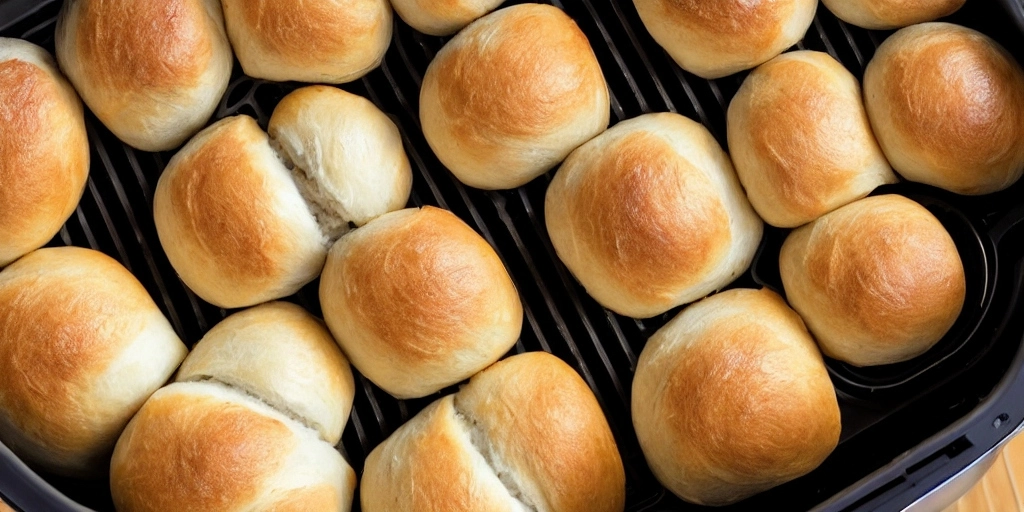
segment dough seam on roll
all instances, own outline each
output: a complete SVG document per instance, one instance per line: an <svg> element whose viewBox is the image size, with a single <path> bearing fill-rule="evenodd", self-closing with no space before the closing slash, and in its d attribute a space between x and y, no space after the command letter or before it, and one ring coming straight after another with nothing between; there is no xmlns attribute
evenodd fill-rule
<svg viewBox="0 0 1024 512"><path fill-rule="evenodd" d="M326 192L322 184L316 181L307 170L296 163L283 144L268 133L270 147L287 170L291 178L328 243L328 247L332 246L334 242L353 228L353 223L344 220L347 216L342 204L338 201L331 199L330 194Z"/></svg>
<svg viewBox="0 0 1024 512"><path fill-rule="evenodd" d="M237 395L243 395L251 400L259 402L293 421L314 432L317 438L326 443L321 433L322 429L313 422L304 418L285 404L283 400L270 400L258 394L243 382L234 383L209 375L199 374L183 380L174 382L191 383L202 383L214 385L228 390Z"/></svg>
<svg viewBox="0 0 1024 512"><path fill-rule="evenodd" d="M485 432L480 428L479 423L459 407L458 400L453 399L452 405L457 423L468 436L472 449L478 453L486 463L488 469L494 474L513 500L521 504L524 508L533 512L540 512L540 508L536 506L534 501L526 496L522 486L517 482L515 473L511 471L502 471L501 467L509 467L500 458L487 439Z"/></svg>

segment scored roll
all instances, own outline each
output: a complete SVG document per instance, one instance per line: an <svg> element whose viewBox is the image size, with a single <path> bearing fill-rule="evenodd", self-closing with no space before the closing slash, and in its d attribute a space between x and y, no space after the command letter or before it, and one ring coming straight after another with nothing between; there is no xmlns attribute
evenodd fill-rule
<svg viewBox="0 0 1024 512"><path fill-rule="evenodd" d="M238 59L247 75L268 80L335 84L353 81L379 66L390 43L392 32L392 11L388 0L222 0L227 31Z"/></svg>
<svg viewBox="0 0 1024 512"><path fill-rule="evenodd" d="M460 392L435 401L375 448L367 458L361 482L361 506L367 512L410 510L549 510L563 512L612 512L624 510L625 478L622 462L608 423L591 390L568 365L548 353L526 353L510 357L474 376Z"/></svg>
<svg viewBox="0 0 1024 512"><path fill-rule="evenodd" d="M238 389L265 402L281 411L287 411L318 432L325 441L333 445L339 442L350 413L354 397L354 381L348 362L324 325L300 307L290 303L271 302L231 315L211 329L194 348L182 364L175 378L177 382L213 380Z"/></svg>
<svg viewBox="0 0 1024 512"><path fill-rule="evenodd" d="M521 4L499 10L473 22L445 45L430 64L425 74L420 95L420 115L424 136L438 158L462 183L482 189L508 189L526 184L563 160L572 150L604 130L608 124L610 113L608 87L589 41L573 20L557 8L549 5Z"/></svg>
<svg viewBox="0 0 1024 512"><path fill-rule="evenodd" d="M110 468L111 492L116 509L122 512L176 510L326 510L345 512L350 510L356 479L355 474L338 451L317 437L316 433L261 402L220 384L209 382L173 383L156 392L132 420L117 443Z"/></svg>
<svg viewBox="0 0 1024 512"><path fill-rule="evenodd" d="M61 74L51 56L42 48L18 39L0 38L0 121L0 192L0 268L44 245L55 236L77 206L85 188L90 166L90 153L82 105L76 93Z"/></svg>
<svg viewBox="0 0 1024 512"><path fill-rule="evenodd" d="M165 151L179 146L206 124L227 88L233 65L232 51L225 32L220 2L213 0L75 0L64 3L56 30L56 55L61 67L91 110L110 131L127 144L145 151Z"/></svg>
<svg viewBox="0 0 1024 512"><path fill-rule="evenodd" d="M960 194L981 195L1005 189L1017 181L1024 171L1024 71L1009 53L992 39L971 29L946 23L925 23L904 28L889 37L878 49L864 72L864 95L868 114L878 141L894 169L906 179L931 185Z"/></svg>
<svg viewBox="0 0 1024 512"><path fill-rule="evenodd" d="M714 79L752 68L776 56L802 39L813 21L818 4L817 0L752 0L723 2L716 0L634 0L637 11L646 28L657 43L662 46L680 67L703 78Z"/></svg>
<svg viewBox="0 0 1024 512"><path fill-rule="evenodd" d="M874 136L862 101L859 82L845 67L827 54L813 51L796 51L783 54L760 66L747 77L729 105L727 127L730 151L739 178L753 207L766 222L777 227L795 227L806 223L834 209L866 196L877 187L898 181Z"/></svg>
<svg viewBox="0 0 1024 512"><path fill-rule="evenodd" d="M399 398L415 398L427 395L464 380L495 362L513 347L522 329L523 311L520 299L504 265L491 246L480 236L451 212L431 207L391 212L344 236L332 247L320 284L320 298L326 322L345 354L359 371L382 389Z"/></svg>
<svg viewBox="0 0 1024 512"><path fill-rule="evenodd" d="M930 21L953 14L965 4L966 0L822 0L823 4L838 17L844 21L867 29L884 30L899 28Z"/></svg>
<svg viewBox="0 0 1024 512"><path fill-rule="evenodd" d="M709 297L685 309L649 339L639 358L632 390L633 423L643 452L657 479L679 497L696 504L717 506L731 504L806 474L820 465L838 444L841 427L837 397L819 351L799 316L776 294L768 290L735 289Z"/></svg>
<svg viewBox="0 0 1024 512"><path fill-rule="evenodd" d="M0 272L0 387L0 440L27 463L57 474L81 478L103 477L114 445L123 428L151 394L165 383L188 351L149 294L129 271L107 255L87 249L63 247L42 249L32 252Z"/></svg>
<svg viewBox="0 0 1024 512"><path fill-rule="evenodd" d="M651 317L714 292L738 277L750 264L762 236L763 224L745 197L728 156L706 128L678 114L658 113L623 121L573 152L556 173L545 198L545 223L558 256L597 302L617 313L638 318Z"/></svg>
<svg viewBox="0 0 1024 512"><path fill-rule="evenodd" d="M956 245L942 224L926 208L911 200L895 194L865 198L839 209L791 233L783 245L780 257L780 272L788 300L801 315L826 355L856 366L882 365L906 361L925 352L941 339L956 321L965 301L965 273Z"/></svg>

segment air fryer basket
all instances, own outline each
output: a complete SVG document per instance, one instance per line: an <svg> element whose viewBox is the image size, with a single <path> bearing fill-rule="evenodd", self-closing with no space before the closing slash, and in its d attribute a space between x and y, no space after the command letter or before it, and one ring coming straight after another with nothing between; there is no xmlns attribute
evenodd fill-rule
<svg viewBox="0 0 1024 512"><path fill-rule="evenodd" d="M901 193L932 210L954 237L968 273L967 303L957 325L932 351L911 362L874 369L858 369L833 361L827 362L840 399L843 423L842 441L833 455L813 473L724 510L835 510L902 509L1003 440L1023 419L1024 353L1018 353L1024 333L1019 294L1024 278L1024 185L1023 181L1005 192L978 198L961 197L926 186L904 183L884 187L875 193ZM656 482L645 462L632 429L629 404L632 375L646 339L679 310L643 322L610 313L594 303L556 257L543 223L544 196L552 172L514 191L486 192L463 186L436 160L418 127L418 90L425 68L447 39L418 34L396 18L394 39L381 67L343 89L369 98L398 123L416 176L410 205L435 205L451 210L489 240L506 264L524 301L525 321L522 337L512 352L544 350L559 356L577 370L595 392L620 446L627 473L627 511L698 509L675 498ZM86 116L93 156L91 176L81 205L50 245L76 245L98 249L121 261L142 281L185 341L192 344L229 312L207 304L190 292L176 276L158 242L152 216L152 189L172 153L151 154L135 151L119 142L90 113ZM611 87L612 123L648 112L675 111L704 123L725 147L725 111L745 74L707 81L680 70L647 34L630 0L555 0L588 35ZM77 510L80 504L100 511L112 508L106 481L79 482L33 473L0 444L0 493L19 510ZM406 401L397 401L357 374L357 396L340 448L359 472L366 455L391 432L440 395ZM867 31L842 23L822 6L800 48L829 52L859 77L886 32ZM60 0L0 0L0 36L25 38L53 51L53 33ZM268 82L246 78L236 64L234 78L214 117L249 114L265 126L277 101L302 84ZM968 0L968 5L950 20L988 33L1024 61L1022 33L993 0ZM778 273L778 252L787 231L769 227L752 269L731 286L782 288ZM290 299L319 315L315 281Z"/></svg>

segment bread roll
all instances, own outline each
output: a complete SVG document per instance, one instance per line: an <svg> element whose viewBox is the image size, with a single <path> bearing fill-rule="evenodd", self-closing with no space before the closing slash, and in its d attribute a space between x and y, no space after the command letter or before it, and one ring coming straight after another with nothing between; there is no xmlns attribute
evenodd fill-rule
<svg viewBox="0 0 1024 512"><path fill-rule="evenodd" d="M453 1L431 0L392 0L392 4L399 17L413 28L428 35L443 36L454 34L476 19L488 13L499 6L504 0L457 0Z"/></svg>
<svg viewBox="0 0 1024 512"><path fill-rule="evenodd" d="M841 206L866 196L879 185L896 183L897 179L874 137L862 102L859 82L847 69L827 54L813 51L797 51L783 54L755 69L745 80L729 106L727 123L729 146L737 173L755 210L769 224L786 228L799 226Z"/></svg>
<svg viewBox="0 0 1024 512"><path fill-rule="evenodd" d="M351 410L354 396L354 380L348 362L323 324L298 306L282 302L272 302L231 315L209 331L186 358L176 376L176 382L213 380L244 391L316 430L325 441L332 445L338 444Z"/></svg>
<svg viewBox="0 0 1024 512"><path fill-rule="evenodd" d="M684 0L633 0L640 18L656 42L661 45L680 67L703 78L714 79L752 68L771 59L803 39L813 20L818 4L817 0Z"/></svg>
<svg viewBox="0 0 1024 512"><path fill-rule="evenodd" d="M790 234L783 246L780 258L781 277L790 303L800 313L826 355L856 366L869 366L903 362L924 353L943 337L957 319L965 300L965 278L963 266L954 242L940 222L926 208L899 195L883 195L864 199L841 208Z"/></svg>
<svg viewBox="0 0 1024 512"><path fill-rule="evenodd" d="M651 317L719 290L741 274L750 264L762 236L763 225L744 196L728 156L704 127L678 114L658 113L623 121L575 151L559 169L548 190L545 203L547 229L558 256L597 302L620 314L640 318Z"/></svg>
<svg viewBox="0 0 1024 512"><path fill-rule="evenodd" d="M215 0L75 0L66 2L60 14L56 31L56 54L61 67L94 114L122 141L143 151L164 151L176 148L206 124L227 88L233 65L232 53L225 31L219 2Z"/></svg>
<svg viewBox="0 0 1024 512"><path fill-rule="evenodd" d="M356 481L355 474L339 453L317 437L315 432L302 426L256 400L216 383L174 383L156 392L133 419L118 442L111 465L110 484L114 503L118 511L213 510L349 510Z"/></svg>
<svg viewBox="0 0 1024 512"><path fill-rule="evenodd" d="M1024 71L1008 52L987 36L967 28L944 23L928 23L904 28L888 38L880 47L866 69L864 80L865 102L872 126L881 146L893 168L906 179L932 185L960 194L979 195L1004 189L1018 180L1024 170Z"/></svg>
<svg viewBox="0 0 1024 512"><path fill-rule="evenodd" d="M350 222L361 225L384 213L404 208L409 198L412 182L412 171L403 147L401 134L393 122L368 100L333 87L313 86L299 89L286 96L276 107L269 125L269 136L289 162L298 172L293 173L305 197L312 199L319 209L346 225Z"/></svg>
<svg viewBox="0 0 1024 512"><path fill-rule="evenodd" d="M318 275L326 258L330 238L335 234L321 228L285 166L271 147L267 136L251 117L237 116L219 121L199 134L172 158L159 180L154 197L155 223L160 240L169 260L183 281L204 300L224 308L244 307L291 295ZM324 227L332 223L330 217L322 216Z"/></svg>
<svg viewBox="0 0 1024 512"><path fill-rule="evenodd" d="M824 5L839 18L849 23L868 29L885 30L899 28L930 21L953 14L963 6L966 0L823 0Z"/></svg>
<svg viewBox="0 0 1024 512"><path fill-rule="evenodd" d="M499 10L472 23L445 45L430 64L425 74L420 96L420 117L425 138L441 162L461 181L469 186L486 189L505 189L518 187L539 176L562 160L575 148L600 133L607 127L610 113L608 89L599 65L587 38L571 19L560 10L550 5L521 4Z"/></svg>
<svg viewBox="0 0 1024 512"><path fill-rule="evenodd" d="M715 295L689 307L656 333L645 346L639 360L632 389L633 422L643 452L657 479L680 498L701 505L728 505L808 473L821 464L838 444L841 427L836 395L821 356L800 318L779 296L768 290L735 289Z"/></svg>
<svg viewBox="0 0 1024 512"><path fill-rule="evenodd" d="M519 296L501 260L483 238L450 212L431 207L388 213L340 239L331 250L320 284L320 298L326 323L352 364L375 384L398 398L422 397L464 380L496 361L513 347L521 331L523 311Z"/></svg>
<svg viewBox="0 0 1024 512"><path fill-rule="evenodd" d="M58 231L75 209L84 191L89 170L90 156L82 106L78 96L60 73L49 54L41 48L23 40L0 38L0 159L0 268L47 243Z"/></svg>
<svg viewBox="0 0 1024 512"><path fill-rule="evenodd" d="M253 77L278 81L294 81L335 84L353 81L379 66L390 43L392 32L392 10L387 0L222 0L227 29L234 50L246 74Z"/></svg>
<svg viewBox="0 0 1024 512"><path fill-rule="evenodd" d="M118 435L147 398L166 382L188 351L142 285L120 264L98 251L69 247L43 249L30 253L0 273L0 377L0 440L29 464L60 475L87 478L102 477Z"/></svg>
<svg viewBox="0 0 1024 512"><path fill-rule="evenodd" d="M459 393L438 400L396 431L368 456L362 478L361 503L364 512L409 510L603 512L622 511L625 499L624 469L613 436L593 393L572 369L555 357L545 353L528 353L510 357L475 376Z"/></svg>

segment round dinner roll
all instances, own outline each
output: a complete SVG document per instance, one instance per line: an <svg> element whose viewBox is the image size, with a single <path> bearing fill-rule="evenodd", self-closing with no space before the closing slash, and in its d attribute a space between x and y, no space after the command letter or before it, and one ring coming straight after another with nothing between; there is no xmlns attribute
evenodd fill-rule
<svg viewBox="0 0 1024 512"><path fill-rule="evenodd" d="M171 159L159 180L154 197L154 218L159 238L170 262L185 284L206 301L224 308L246 307L293 294L316 277L323 267L332 234L322 227L303 198L289 171L272 148L268 137L251 117L237 116L220 120L197 135ZM322 225L329 225L331 218L321 214Z"/></svg>
<svg viewBox="0 0 1024 512"><path fill-rule="evenodd" d="M754 67L773 58L803 39L813 20L818 5L818 0L746 0L742 1L696 0L633 0L641 19L653 38L682 69L707 79L715 79Z"/></svg>
<svg viewBox="0 0 1024 512"><path fill-rule="evenodd" d="M148 397L168 380L188 351L148 293L130 272L110 257L92 250L70 247L39 249L25 256L0 273L0 440L28 464L61 475L82 478L102 478L120 432Z"/></svg>
<svg viewBox="0 0 1024 512"><path fill-rule="evenodd" d="M909 360L925 352L943 337L956 321L965 301L965 273L956 245L942 224L925 208L912 200L896 195L882 195L860 200L837 210L791 233L783 245L780 258L780 272L788 300L804 319L825 355L856 366L884 365Z"/></svg>
<svg viewBox="0 0 1024 512"><path fill-rule="evenodd" d="M689 307L651 337L640 356L632 388L633 423L644 455L658 480L681 499L701 505L728 505L806 474L820 465L838 444L841 426L836 394L819 351L799 316L777 295L769 290L735 289L712 296Z"/></svg>
<svg viewBox="0 0 1024 512"><path fill-rule="evenodd" d="M89 173L90 155L82 105L76 93L60 73L50 55L40 47L18 39L0 38L0 268L44 245L55 236L77 206L82 196Z"/></svg>
<svg viewBox="0 0 1024 512"><path fill-rule="evenodd" d="M559 169L546 193L545 219L550 238L559 257L595 300L605 307L625 316L647 318L700 298L729 284L749 267L762 236L763 225L745 197L728 156L705 127L676 113L655 113L623 121L573 152Z"/></svg>
<svg viewBox="0 0 1024 512"><path fill-rule="evenodd" d="M608 423L591 390L572 368L548 353L526 353L510 357L477 374L460 392L434 402L373 450L367 458L361 484L361 506L367 512L410 510L477 510L500 511L605 512L622 511L625 503L625 480L622 462Z"/></svg>
<svg viewBox="0 0 1024 512"><path fill-rule="evenodd" d="M120 512L182 510L241 510L350 511L357 476L339 453L312 431L256 400L215 383L193 382L173 384L156 392L132 420L117 443L111 463L110 484L114 505Z"/></svg>
<svg viewBox="0 0 1024 512"><path fill-rule="evenodd" d="M251 77L277 81L294 81L337 84L353 81L379 66L390 43L392 32L392 11L388 0L221 0L231 43L245 73Z"/></svg>
<svg viewBox="0 0 1024 512"><path fill-rule="evenodd" d="M295 169L294 175L305 196L312 199L318 208L347 225L350 221L360 226L387 212L404 208L409 199L412 183L412 171L403 146L401 134L393 121L368 100L334 87L312 86L299 89L284 97L274 110L268 129L272 141Z"/></svg>
<svg viewBox="0 0 1024 512"><path fill-rule="evenodd" d="M897 179L874 137L862 100L859 82L845 67L827 54L814 51L795 51L781 55L755 69L745 80L729 106L727 128L730 152L737 174L754 209L768 224L785 228L800 226L832 210L866 196L880 185L894 183Z"/></svg>
<svg viewBox="0 0 1024 512"><path fill-rule="evenodd" d="M464 184L483 189L510 189L526 184L563 160L573 149L602 132L608 125L610 113L609 92L599 64L586 37L573 20L559 9L549 5L522 4L502 9L473 22L445 45L430 64L425 74L420 95L420 117L424 136L440 161Z"/></svg>
<svg viewBox="0 0 1024 512"><path fill-rule="evenodd" d="M1018 180L1024 170L1024 71L1009 53L989 37L967 28L945 23L926 23L905 28L890 36L879 48L867 67L864 78L865 103L874 132L892 167L906 179L931 185L960 194L977 195L995 192L1006 188Z"/></svg>
<svg viewBox="0 0 1024 512"><path fill-rule="evenodd" d="M499 6L505 0L392 0L392 5L399 16L409 25L416 30L429 35L444 36L454 34L476 19L488 13Z"/></svg>
<svg viewBox="0 0 1024 512"><path fill-rule="evenodd" d="M401 399L425 396L466 379L495 362L513 347L522 329L523 310L520 298L501 260L487 242L451 212L431 207L390 212L341 238L331 250L320 284L320 298L326 323L350 361L360 372L385 391Z"/></svg>
<svg viewBox="0 0 1024 512"><path fill-rule="evenodd" d="M127 144L144 151L164 151L178 147L207 123L228 86L233 64L232 52L224 29L220 3L216 0L75 0L65 2L56 27L56 55L61 67L91 110L110 131Z"/></svg>
<svg viewBox="0 0 1024 512"><path fill-rule="evenodd" d="M867 29L888 30L930 21L953 14L965 4L966 0L822 0L825 6L841 20Z"/></svg>
<svg viewBox="0 0 1024 512"><path fill-rule="evenodd" d="M348 362L323 324L299 306L283 302L271 302L231 315L211 329L193 349L177 371L176 381L183 382L212 380L244 391L316 430L325 441L332 445L338 444L350 413L354 397L354 381Z"/></svg>

